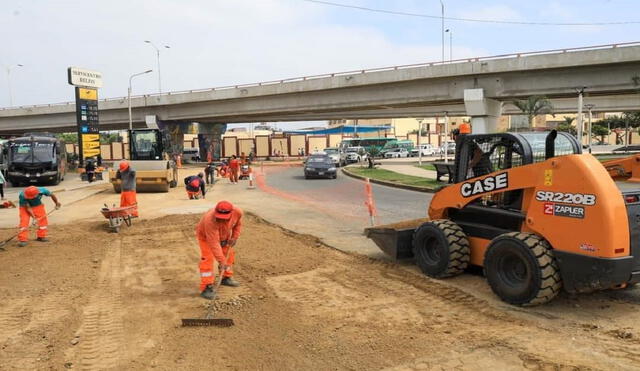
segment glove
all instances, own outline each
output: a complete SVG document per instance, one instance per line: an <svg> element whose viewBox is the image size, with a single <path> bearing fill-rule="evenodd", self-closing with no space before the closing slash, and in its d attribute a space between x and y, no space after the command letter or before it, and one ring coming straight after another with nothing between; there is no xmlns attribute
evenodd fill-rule
<svg viewBox="0 0 640 371"><path fill-rule="evenodd" d="M234 239L229 239L228 242L228 246L230 247L234 247L236 243L236 240Z"/></svg>
<svg viewBox="0 0 640 371"><path fill-rule="evenodd" d="M55 207L56 210L59 210L61 207L62 206L61 203L57 203Z"/></svg>
<svg viewBox="0 0 640 371"><path fill-rule="evenodd" d="M220 266L220 270L221 272L225 272L229 270L230 269L230 265L225 265L221 264Z"/></svg>

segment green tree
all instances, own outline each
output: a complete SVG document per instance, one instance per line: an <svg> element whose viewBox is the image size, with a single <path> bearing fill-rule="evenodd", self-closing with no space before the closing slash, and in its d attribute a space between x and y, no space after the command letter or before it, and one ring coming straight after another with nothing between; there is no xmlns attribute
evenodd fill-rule
<svg viewBox="0 0 640 371"><path fill-rule="evenodd" d="M71 144L77 144L78 142L78 137L77 133L59 133L61 134L56 134L56 137L66 143Z"/></svg>
<svg viewBox="0 0 640 371"><path fill-rule="evenodd" d="M565 123L562 123L558 124L557 129L559 131L565 132L569 133L574 136L577 135L577 131L575 127L569 123L568 125L565 121Z"/></svg>
<svg viewBox="0 0 640 371"><path fill-rule="evenodd" d="M575 120L575 118L566 116L563 117L563 118L565 122L564 123L571 126Z"/></svg>
<svg viewBox="0 0 640 371"><path fill-rule="evenodd" d="M511 102L513 105L523 112L523 114L527 116L529 125L529 127L532 127L535 117L542 114L553 113L553 105L546 97L542 96L531 96L524 100L515 100Z"/></svg>
<svg viewBox="0 0 640 371"><path fill-rule="evenodd" d="M600 137L599 142L600 144L604 144L605 140L605 136L608 136L610 132L606 125L603 125L600 122L592 124L592 128L591 130L593 139L594 138Z"/></svg>

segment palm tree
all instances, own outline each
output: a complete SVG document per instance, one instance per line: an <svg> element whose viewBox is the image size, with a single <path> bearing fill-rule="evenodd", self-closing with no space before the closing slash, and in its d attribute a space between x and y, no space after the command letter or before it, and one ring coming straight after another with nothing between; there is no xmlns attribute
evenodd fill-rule
<svg viewBox="0 0 640 371"><path fill-rule="evenodd" d="M565 120L564 124L569 125L571 126L575 120L575 118L567 116L564 116L563 119Z"/></svg>
<svg viewBox="0 0 640 371"><path fill-rule="evenodd" d="M542 96L531 96L524 100L515 100L510 102L519 109L526 115L528 119L529 127L532 127L534 118L541 114L545 114L553 112L553 105L546 97Z"/></svg>

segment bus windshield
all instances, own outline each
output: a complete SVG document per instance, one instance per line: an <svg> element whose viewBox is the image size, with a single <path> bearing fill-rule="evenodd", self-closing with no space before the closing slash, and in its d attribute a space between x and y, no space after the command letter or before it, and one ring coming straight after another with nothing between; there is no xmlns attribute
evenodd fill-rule
<svg viewBox="0 0 640 371"><path fill-rule="evenodd" d="M30 163L53 162L55 158L54 151L54 143L44 143L35 141L33 142L23 142L11 143L11 161L17 163Z"/></svg>

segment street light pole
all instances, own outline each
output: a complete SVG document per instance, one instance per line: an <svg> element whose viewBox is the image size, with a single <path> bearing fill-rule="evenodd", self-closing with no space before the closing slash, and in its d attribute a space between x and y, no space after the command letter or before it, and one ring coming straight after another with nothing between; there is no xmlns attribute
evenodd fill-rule
<svg viewBox="0 0 640 371"><path fill-rule="evenodd" d="M158 85L159 93L162 93L161 82L160 58L160 50L154 43L149 40L145 40L144 42L150 44L156 51L157 59L158 79ZM170 49L170 46L164 44L164 48L169 49Z"/></svg>
<svg viewBox="0 0 640 371"><path fill-rule="evenodd" d="M589 153L592 153L592 147L591 149L592 143L592 110L595 106L595 104L585 104L584 106L588 111L588 147Z"/></svg>
<svg viewBox="0 0 640 371"><path fill-rule="evenodd" d="M442 61L444 64L445 58L445 28L444 23L445 9L444 4L442 0L440 0L441 6L441 26L442 36L441 34L442 40L441 44L442 52Z"/></svg>
<svg viewBox="0 0 640 371"><path fill-rule="evenodd" d="M450 51L450 57L449 62L452 62L452 35L453 33L451 29L447 29L446 28L445 33L449 33L450 45L449 47Z"/></svg>
<svg viewBox="0 0 640 371"><path fill-rule="evenodd" d="M131 100L132 84L132 80L134 77L149 73L153 71L154 70L148 70L143 72L134 74L130 76L129 80L128 93L128 110L129 126L129 130L132 130L132 111Z"/></svg>
<svg viewBox="0 0 640 371"><path fill-rule="evenodd" d="M9 107L13 106L12 88L11 84L11 80L10 75L12 66L13 67L23 67L23 65L21 64L14 64L16 65L12 65L6 66L7 80L8 89L9 101Z"/></svg>
<svg viewBox="0 0 640 371"><path fill-rule="evenodd" d="M587 87L583 87L581 88L577 88L576 90L578 94L578 103L577 126L577 139L580 145L580 148L582 148L582 144L583 124L582 110L583 106L583 97L584 91Z"/></svg>
<svg viewBox="0 0 640 371"><path fill-rule="evenodd" d="M418 149L419 165L422 165L422 149L420 146L421 142L422 130L423 119L418 120L418 122L419 125L418 130L417 145Z"/></svg>
<svg viewBox="0 0 640 371"><path fill-rule="evenodd" d="M448 161L448 149L449 145L448 143L449 123L448 112L446 111L444 112L445 128L445 132L444 151L444 160L446 164Z"/></svg>

